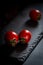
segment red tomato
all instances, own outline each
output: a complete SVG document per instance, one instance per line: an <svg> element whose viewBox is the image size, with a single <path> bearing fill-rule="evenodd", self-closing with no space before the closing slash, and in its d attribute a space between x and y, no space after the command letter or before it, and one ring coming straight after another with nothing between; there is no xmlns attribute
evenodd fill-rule
<svg viewBox="0 0 43 65"><path fill-rule="evenodd" d="M9 32L6 32L5 37L6 41L10 42L8 43L11 44L13 46L15 46L18 42L18 36L15 32L11 31L7 31Z"/></svg>
<svg viewBox="0 0 43 65"><path fill-rule="evenodd" d="M40 20L41 18L41 12L38 10L32 9L34 10L31 10L29 14L30 18L34 21Z"/></svg>
<svg viewBox="0 0 43 65"><path fill-rule="evenodd" d="M31 37L32 36L30 31L26 30L22 30L19 34L19 37L20 41L24 43L28 43L30 41Z"/></svg>

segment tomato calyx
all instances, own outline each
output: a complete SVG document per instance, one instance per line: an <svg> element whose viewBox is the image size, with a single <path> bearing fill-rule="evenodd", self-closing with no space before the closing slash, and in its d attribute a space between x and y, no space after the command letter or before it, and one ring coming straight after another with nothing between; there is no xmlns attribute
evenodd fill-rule
<svg viewBox="0 0 43 65"><path fill-rule="evenodd" d="M10 46L15 47L17 43L16 40L17 39L12 39L6 42L9 42L7 44Z"/></svg>
<svg viewBox="0 0 43 65"><path fill-rule="evenodd" d="M41 16L41 14L38 14L37 19L40 20Z"/></svg>
<svg viewBox="0 0 43 65"><path fill-rule="evenodd" d="M10 40L9 43L13 46L15 46L17 42L16 43L16 39L12 39L14 40Z"/></svg>
<svg viewBox="0 0 43 65"><path fill-rule="evenodd" d="M20 38L20 42L21 42L25 44L25 38Z"/></svg>

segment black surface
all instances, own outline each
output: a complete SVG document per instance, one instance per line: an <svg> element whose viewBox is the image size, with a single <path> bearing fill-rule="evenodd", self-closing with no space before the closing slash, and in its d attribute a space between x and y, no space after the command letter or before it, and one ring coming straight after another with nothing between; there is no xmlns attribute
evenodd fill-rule
<svg viewBox="0 0 43 65"><path fill-rule="evenodd" d="M40 34L41 31L43 31L43 18L41 18L41 20L40 21L38 21L38 23L37 22L34 22L37 23L37 25L35 24L36 26L33 27L33 25L32 24L29 26L26 22L29 22L29 19L31 19L29 18L29 11L30 11L30 9L36 8L36 9L39 9L42 12L42 17L43 17L43 10L42 7L43 7L43 4L36 4L37 5L30 6L24 9L24 11L21 12L15 19L8 24L8 26L6 26L6 28L3 29L3 31L1 32L1 38L0 39L1 44L0 45L5 44L4 36L7 31L12 30L15 31L16 33L19 33L22 29L27 29L31 31L32 34L32 37L30 41L29 44L32 44L34 40L37 38L38 34ZM13 49L12 53L11 51L9 51L10 53L8 53L9 57L13 58L12 61L14 61L14 57L16 56L14 54L16 50ZM20 52L20 55L21 55L21 53L22 53L26 51L29 45L27 45L26 49L22 50L22 52ZM9 50L5 48L6 50ZM10 49L11 50L12 48ZM3 55L5 55L3 54ZM9 60L11 60L9 59ZM30 24L30 23L29 23ZM27 26L28 25L28 26ZM5 46L6 47L6 46ZM5 57L5 56L4 56ZM14 63L14 62L13 63Z"/></svg>

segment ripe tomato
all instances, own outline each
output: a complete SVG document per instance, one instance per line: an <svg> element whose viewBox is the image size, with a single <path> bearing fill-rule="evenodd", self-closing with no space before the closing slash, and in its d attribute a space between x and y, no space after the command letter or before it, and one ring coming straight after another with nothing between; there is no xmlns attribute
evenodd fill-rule
<svg viewBox="0 0 43 65"><path fill-rule="evenodd" d="M18 42L18 36L15 32L11 31L7 31L9 32L6 32L5 36L5 40L12 46L15 46Z"/></svg>
<svg viewBox="0 0 43 65"><path fill-rule="evenodd" d="M41 18L41 12L38 10L32 9L34 10L31 10L29 14L30 18L34 21L40 20Z"/></svg>
<svg viewBox="0 0 43 65"><path fill-rule="evenodd" d="M30 41L31 37L32 36L30 31L26 30L22 30L19 34L19 37L20 41L24 43L28 43Z"/></svg>

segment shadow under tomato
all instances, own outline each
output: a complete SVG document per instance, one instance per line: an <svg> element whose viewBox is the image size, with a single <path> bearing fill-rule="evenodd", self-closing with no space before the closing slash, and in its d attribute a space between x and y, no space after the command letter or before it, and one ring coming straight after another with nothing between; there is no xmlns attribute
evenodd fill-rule
<svg viewBox="0 0 43 65"><path fill-rule="evenodd" d="M25 44L21 42L19 42L17 46L15 48L16 52L21 52L27 48L28 44Z"/></svg>
<svg viewBox="0 0 43 65"><path fill-rule="evenodd" d="M31 20L26 21L25 26L29 27L33 27L33 28L38 26L38 21L34 21L30 19Z"/></svg>

